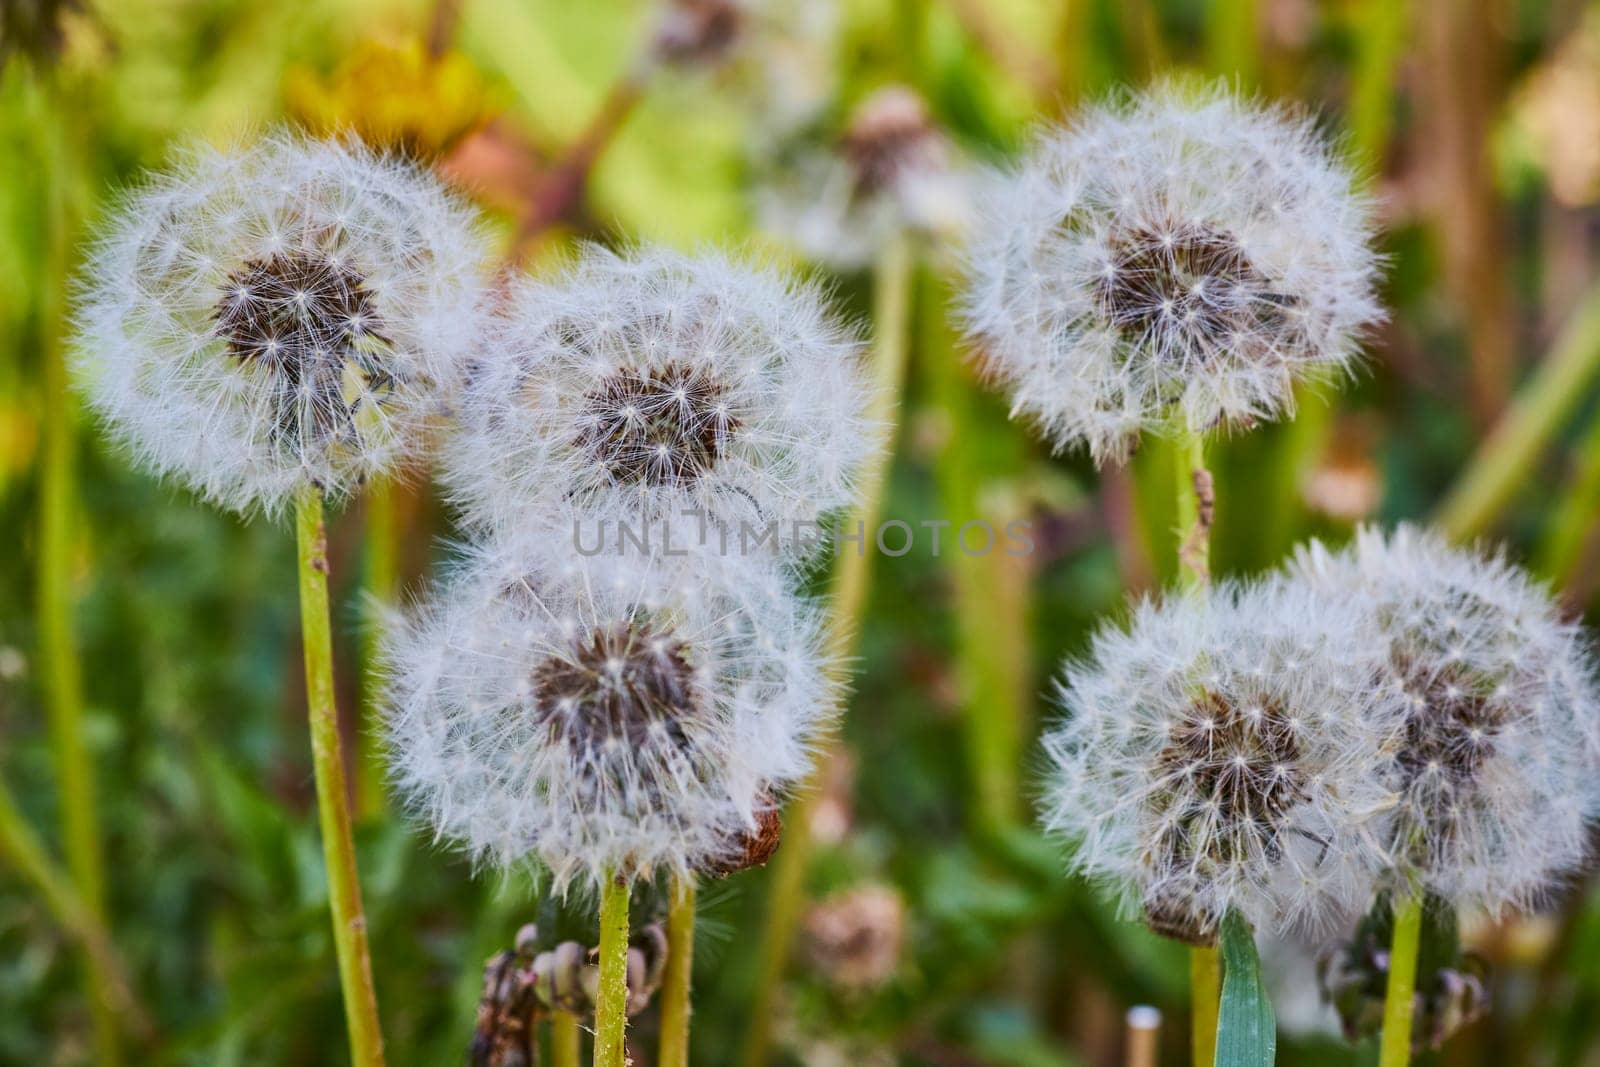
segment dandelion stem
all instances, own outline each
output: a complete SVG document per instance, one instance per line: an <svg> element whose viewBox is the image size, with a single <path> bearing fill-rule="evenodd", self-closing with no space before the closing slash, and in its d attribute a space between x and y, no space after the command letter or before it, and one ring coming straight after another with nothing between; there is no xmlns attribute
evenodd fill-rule
<svg viewBox="0 0 1600 1067"><path fill-rule="evenodd" d="M1203 437L1198 432L1185 429L1178 443L1175 465L1176 511L1180 581L1186 589L1202 588L1210 582L1210 535L1215 502L1212 476L1206 465Z"/></svg>
<svg viewBox="0 0 1600 1067"><path fill-rule="evenodd" d="M1195 1067L1209 1067L1215 1060L1221 990L1221 961L1218 946L1191 946L1190 953L1190 975L1192 1024L1191 1037L1192 1061Z"/></svg>
<svg viewBox="0 0 1600 1067"><path fill-rule="evenodd" d="M308 709L319 818L339 972L353 1065L365 1067L384 1064L384 1056L351 828L351 815L335 700L328 590L328 571L322 490L309 483L298 492L296 507L299 581Z"/></svg>
<svg viewBox="0 0 1600 1067"><path fill-rule="evenodd" d="M1534 460L1588 392L1600 367L1600 286L1595 286L1569 320L1549 354L1476 453L1440 507L1435 520L1437 527L1453 541L1468 540L1487 529L1519 486L1527 484Z"/></svg>
<svg viewBox="0 0 1600 1067"><path fill-rule="evenodd" d="M600 902L599 974L595 1008L595 1024L594 1067L623 1067L625 1060L625 1035L626 1025L629 886L626 881L613 876L606 879Z"/></svg>
<svg viewBox="0 0 1600 1067"><path fill-rule="evenodd" d="M1209 584L1210 532L1214 507L1214 493L1211 475L1205 464L1204 439L1198 431L1184 427L1175 450L1175 495L1178 542L1177 556L1181 584L1187 589L1202 589ZM1214 1061L1221 985L1219 952L1216 946L1193 946L1190 951L1192 1038L1193 1063L1208 1066Z"/></svg>
<svg viewBox="0 0 1600 1067"><path fill-rule="evenodd" d="M580 1031L578 1018L574 1013L562 1010L555 1010L550 1015L550 1048L553 1067L578 1067L580 1056Z"/></svg>
<svg viewBox="0 0 1600 1067"><path fill-rule="evenodd" d="M385 754L379 722L378 660L382 643L381 611L374 611L367 625L363 653L365 664L361 687L363 708L357 742L360 755L357 786L357 814L360 819L377 817L384 809ZM384 478L371 485L365 497L365 591L375 607L392 606L398 590L398 547L399 536L394 483Z"/></svg>
<svg viewBox="0 0 1600 1067"><path fill-rule="evenodd" d="M874 271L874 404L870 419L885 430L885 450L863 474L857 507L848 520L848 530L861 532L864 541L837 550L825 642L830 661L839 670L850 653L865 603L870 577L871 547L864 542L873 538L893 450L896 410L906 374L913 257L908 239L903 234L889 240L880 252ZM805 882L813 851L812 817L823 777L833 760L837 742L830 739L818 753L816 769L789 806L783 846L774 860L765 921L758 950L758 969L740 1062L748 1067L766 1064L778 986L786 970L789 951L804 901Z"/></svg>
<svg viewBox="0 0 1600 1067"><path fill-rule="evenodd" d="M1415 982L1418 961L1422 918L1422 896L1414 893L1395 910L1384 1010L1382 1036L1380 1046L1379 1067L1406 1067L1410 1059Z"/></svg>
<svg viewBox="0 0 1600 1067"><path fill-rule="evenodd" d="M88 915L102 924L106 913L102 853L92 761L84 735L81 669L73 622L72 569L74 541L76 412L69 389L60 332L68 239L67 154L50 93L42 85L33 93L39 118L41 165L45 199L43 246L37 314L42 380L42 440L38 506L37 613L43 691L48 713L60 800L60 817L68 870ZM122 1059L113 1009L99 994L107 987L107 976L95 974L101 963L91 951L86 955L84 980L89 995L96 1063L117 1065Z"/></svg>
<svg viewBox="0 0 1600 1067"><path fill-rule="evenodd" d="M0 859L15 869L24 881L32 885L58 923L80 943L92 965L89 969L94 1001L119 1014L130 1030L148 1038L151 1024L134 996L127 971L102 921L92 912L69 877L54 864L18 806L10 789L0 782Z"/></svg>
<svg viewBox="0 0 1600 1067"><path fill-rule="evenodd" d="M661 1002L659 1067L687 1067L691 1010L691 988L696 891L693 875L674 879L671 889L667 925L668 950L661 994Z"/></svg>

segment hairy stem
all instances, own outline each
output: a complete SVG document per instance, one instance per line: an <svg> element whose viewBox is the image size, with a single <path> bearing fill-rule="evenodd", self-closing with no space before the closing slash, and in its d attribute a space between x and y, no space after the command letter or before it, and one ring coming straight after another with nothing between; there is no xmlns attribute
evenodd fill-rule
<svg viewBox="0 0 1600 1067"><path fill-rule="evenodd" d="M877 259L874 276L874 402L870 417L885 432L884 450L863 474L857 506L847 522L846 533L862 535L858 542L837 545L826 636L827 650L833 669L841 671L853 645L869 588L874 535L893 451L896 412L906 373L913 259L908 240L903 235L889 240ZM832 761L837 742L830 738L817 754L816 769L789 806L784 842L774 861L766 915L757 952L758 968L740 1063L753 1067L766 1063L778 989L787 966L788 954L804 902L805 881L812 855L811 820L823 776Z"/></svg>
<svg viewBox="0 0 1600 1067"><path fill-rule="evenodd" d="M580 1030L578 1017L570 1012L555 1009L550 1015L550 1048L553 1067L578 1067L580 1056Z"/></svg>
<svg viewBox="0 0 1600 1067"><path fill-rule="evenodd" d="M0 860L14 869L39 895L55 920L80 944L91 965L88 972L92 983L91 995L95 1003L120 1016L126 1028L147 1040L151 1033L149 1020L136 1000L127 971L102 921L88 906L67 874L57 868L20 810L10 789L0 782Z"/></svg>
<svg viewBox="0 0 1600 1067"><path fill-rule="evenodd" d="M357 816L362 819L374 818L384 811L385 750L379 720L378 660L383 637L380 611L373 611L366 627L363 655L366 665L361 678L362 708L356 746L360 755L357 774ZM375 608L392 606L398 593L399 526L397 516L394 484L388 480L379 480L370 486L365 499L365 592Z"/></svg>
<svg viewBox="0 0 1600 1067"><path fill-rule="evenodd" d="M1396 908L1384 1007L1383 1026L1380 1048L1379 1067L1406 1067L1410 1059L1415 982L1418 961L1422 920L1422 896L1415 893Z"/></svg>
<svg viewBox="0 0 1600 1067"><path fill-rule="evenodd" d="M1203 588L1210 582L1210 536L1214 513L1215 499L1212 475L1206 465L1203 437L1197 431L1185 430L1179 440L1175 459L1176 519L1178 535L1178 560L1180 581L1185 589Z"/></svg>
<svg viewBox="0 0 1600 1067"><path fill-rule="evenodd" d="M595 1009L594 1067L623 1067L625 1060L625 1046L627 990L627 960L629 925L629 887L627 882L617 877L608 877L603 888L600 905L599 975Z"/></svg>
<svg viewBox="0 0 1600 1067"><path fill-rule="evenodd" d="M1200 433L1184 427L1175 450L1175 498L1178 539L1177 557L1180 583L1184 589L1202 589L1209 584L1210 533L1215 501L1211 474L1205 464L1204 441ZM1193 1061L1197 1065L1209 1065L1214 1061L1221 984L1219 952L1215 946L1194 946L1190 951L1192 1038Z"/></svg>
<svg viewBox="0 0 1600 1067"><path fill-rule="evenodd" d="M383 1043L378 1014L352 834L349 797L335 700L328 589L328 569L322 491L309 483L298 492L296 506L299 583L309 722L319 818L338 965L352 1059L355 1067L373 1067L384 1063Z"/></svg>
<svg viewBox="0 0 1600 1067"><path fill-rule="evenodd" d="M671 889L667 925L668 946L665 971L661 993L660 1044L658 1067L687 1067L691 1011L691 989L696 892L693 875L674 879Z"/></svg>

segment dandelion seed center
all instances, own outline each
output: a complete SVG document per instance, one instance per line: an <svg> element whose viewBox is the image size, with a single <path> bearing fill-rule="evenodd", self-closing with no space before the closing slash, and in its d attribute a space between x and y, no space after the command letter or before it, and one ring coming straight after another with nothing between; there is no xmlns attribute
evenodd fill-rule
<svg viewBox="0 0 1600 1067"><path fill-rule="evenodd" d="M592 456L617 482L660 486L689 484L713 468L726 451L740 421L730 413L723 385L704 371L675 361L659 366L624 369L609 375L584 398L578 446Z"/></svg>
<svg viewBox="0 0 1600 1067"><path fill-rule="evenodd" d="M1249 360L1264 358L1288 327L1285 311L1295 303L1293 297L1276 291L1233 234L1196 221L1133 227L1113 235L1108 242L1109 258L1094 287L1100 312L1127 343L1186 360L1205 361L1222 354Z"/></svg>
<svg viewBox="0 0 1600 1067"><path fill-rule="evenodd" d="M1456 839L1460 796L1473 788L1485 763L1494 756L1497 739L1515 712L1511 704L1498 698L1502 685L1466 668L1458 658L1448 658L1443 668L1425 662L1427 658L1398 651L1391 657L1394 667L1414 697L1406 717L1396 758L1399 786L1408 808L1423 820L1423 826L1407 825L1396 830L1408 836L1403 845L1409 851L1423 850L1425 863L1447 855Z"/></svg>
<svg viewBox="0 0 1600 1067"><path fill-rule="evenodd" d="M1291 719L1280 702L1266 693L1241 704L1211 689L1200 693L1168 733L1168 743L1157 756L1155 772L1164 785L1151 796L1151 835L1147 846L1150 862L1162 870L1193 879L1207 880L1216 870L1244 861L1275 860L1282 852L1287 813L1305 798L1307 782L1301 767L1301 747ZM1146 899L1147 920L1158 932L1190 942L1210 941L1209 919L1195 915L1179 891Z"/></svg>
<svg viewBox="0 0 1600 1067"><path fill-rule="evenodd" d="M637 785L654 794L650 781L631 781L630 771L659 766L692 748L693 721L704 713L686 643L644 622L595 629L566 652L543 660L533 674L533 710L553 743L562 745L578 760L591 787L617 788Z"/></svg>
<svg viewBox="0 0 1600 1067"><path fill-rule="evenodd" d="M225 339L229 353L245 366L263 371L271 382L275 435L293 449L353 434L359 405L379 399L394 382L385 357L390 344L366 279L347 264L316 250L302 249L248 260L226 278L213 312L216 333Z"/></svg>

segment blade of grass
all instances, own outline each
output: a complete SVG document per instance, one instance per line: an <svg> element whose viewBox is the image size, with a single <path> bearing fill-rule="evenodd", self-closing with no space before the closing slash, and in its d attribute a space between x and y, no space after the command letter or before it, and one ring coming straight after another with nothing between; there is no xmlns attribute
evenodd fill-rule
<svg viewBox="0 0 1600 1067"><path fill-rule="evenodd" d="M36 891L53 917L69 935L76 939L93 965L89 969L93 1001L119 1017L125 1028L147 1041L153 1031L147 1015L136 999L127 970L103 923L90 909L67 874L57 868L22 813L10 789L0 781L0 857Z"/></svg>
<svg viewBox="0 0 1600 1067"><path fill-rule="evenodd" d="M1223 987L1216 1039L1215 1067L1269 1067L1275 1062L1276 1042L1276 1023L1268 992L1261 977L1259 960L1251 927L1236 913L1230 912L1223 922L1220 941L1224 967Z"/></svg>
<svg viewBox="0 0 1600 1067"><path fill-rule="evenodd" d="M1438 509L1433 522L1452 540L1466 541L1486 531L1499 516L1518 487L1529 483L1532 466L1590 389L1600 368L1600 286L1595 286L1569 320L1549 354L1469 462Z"/></svg>
<svg viewBox="0 0 1600 1067"><path fill-rule="evenodd" d="M69 389L61 335L67 267L69 163L52 86L31 84L28 92L37 127L44 209L37 314L42 393L36 608L43 687L60 798L61 827L68 870L89 915L99 924L106 920L105 886L95 772L84 733L81 667L73 617L72 570L75 544L76 478L76 408ZM85 980L90 1006L96 1063L115 1066L123 1061L113 1010L96 992L106 983L93 973L100 964L91 953L85 960Z"/></svg>

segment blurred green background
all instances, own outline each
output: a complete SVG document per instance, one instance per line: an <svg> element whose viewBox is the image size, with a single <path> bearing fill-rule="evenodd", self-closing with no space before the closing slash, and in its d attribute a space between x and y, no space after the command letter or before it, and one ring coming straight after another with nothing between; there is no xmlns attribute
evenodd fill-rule
<svg viewBox="0 0 1600 1067"><path fill-rule="evenodd" d="M194 138L226 143L282 119L357 133L420 154L493 218L506 258L546 270L576 238L761 247L829 281L841 311L870 320L872 272L804 262L755 210L762 186L798 159L833 152L857 103L891 83L917 91L961 159L981 164L1014 154L1031 123L1172 70L1225 79L1245 91L1309 106L1379 197L1391 320L1372 337L1370 368L1349 388L1307 394L1299 419L1213 445L1219 499L1213 565L1224 574L1263 569L1306 533L1342 537L1357 521L1429 517L1473 462L1517 395L1548 369L1533 436L1478 507L1452 513L1452 534L1501 536L1584 613L1600 591L1600 432L1595 273L1600 192L1600 7L1573 0L749 0L731 46L640 72L665 13L647 0L250 3L246 0L0 0L0 528L0 776L54 869L82 871L83 831L62 828L89 801L104 866L104 916L151 1026L123 1050L133 1063L337 1064L346 1061L306 745L291 536L282 524L238 521L132 469L72 407L60 386L60 345L71 274L113 191ZM1164 1009L1163 1061L1185 1060L1185 958L1063 873L1060 849L1031 829L1032 747L1051 674L1098 620L1172 572L1170 454L1151 442L1126 470L1096 471L1083 457L1050 458L967 371L945 315L951 249L916 237L907 380L884 514L899 519L1032 519L1038 550L1022 559L913 552L877 561L859 630L855 693L811 821L818 848L772 1022L774 1063L1060 1065L1122 1062L1124 1010L1146 1002ZM369 739L358 748L358 844L391 1063L462 1063L485 961L527 920L585 933L590 915L554 916L530 880L475 873L388 808ZM1493 1010L1446 1045L1440 1063L1600 1063L1600 901L1585 878L1534 918L1466 926L1466 941L1492 964ZM0 853L0 1063L77 1064L96 1059L77 948L11 835ZM340 697L354 739L367 731L369 600L420 587L455 530L422 476L346 508L331 527ZM771 867L706 887L697 945L694 1057L705 1064L735 1063L752 1014ZM1279 991L1283 1063L1365 1062L1327 1030L1303 949L1268 947L1269 967L1300 960ZM71 680L81 676L86 776L70 770ZM652 1063L653 1012L634 1023L635 1063Z"/></svg>

